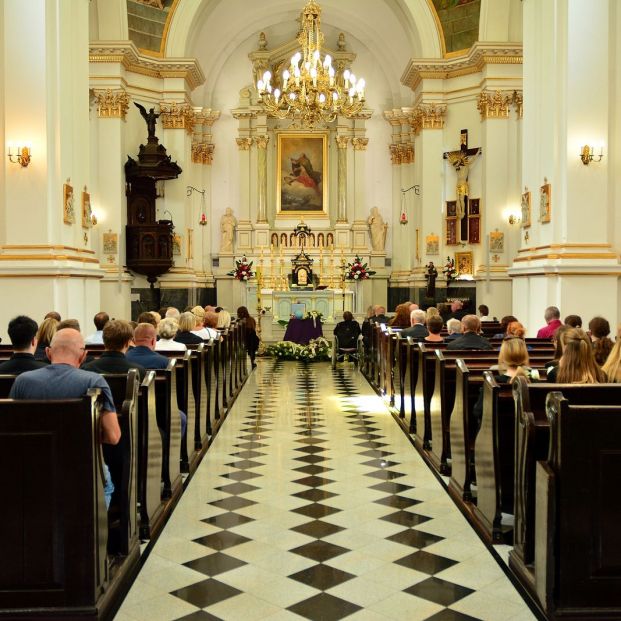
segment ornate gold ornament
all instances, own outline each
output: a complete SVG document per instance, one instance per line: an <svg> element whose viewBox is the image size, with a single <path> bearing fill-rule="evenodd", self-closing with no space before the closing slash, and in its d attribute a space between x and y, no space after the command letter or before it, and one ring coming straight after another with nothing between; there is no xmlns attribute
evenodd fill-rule
<svg viewBox="0 0 621 621"><path fill-rule="evenodd" d="M399 144L390 144L389 147L392 165L400 165L402 162L402 153Z"/></svg>
<svg viewBox="0 0 621 621"><path fill-rule="evenodd" d="M95 90L95 97L97 105L98 117L103 118L118 118L125 119L128 108L131 99L124 89L115 90L107 89L104 91L99 91Z"/></svg>
<svg viewBox="0 0 621 621"><path fill-rule="evenodd" d="M340 149L346 149L348 145L350 138L347 136L337 136L335 139L337 144L337 148Z"/></svg>
<svg viewBox="0 0 621 621"><path fill-rule="evenodd" d="M523 118L523 95L522 91L517 91L517 90L513 92L512 102L515 110L519 119Z"/></svg>
<svg viewBox="0 0 621 621"><path fill-rule="evenodd" d="M430 103L428 104L419 104L408 117L409 123L417 135L422 129L442 129L444 126L444 121L447 110L447 105L438 103Z"/></svg>
<svg viewBox="0 0 621 621"><path fill-rule="evenodd" d="M509 118L509 108L513 101L513 93L504 93L497 89L493 94L486 91L482 91L477 102L477 107L483 120L491 118Z"/></svg>
<svg viewBox="0 0 621 621"><path fill-rule="evenodd" d="M266 149L270 139L270 137L266 135L259 135L254 138L255 143L259 149Z"/></svg>
<svg viewBox="0 0 621 621"><path fill-rule="evenodd" d="M160 105L162 127L165 129L186 129L190 134L194 126L194 111L188 102L162 102Z"/></svg>
<svg viewBox="0 0 621 621"><path fill-rule="evenodd" d="M192 158L192 162L207 165L211 165L213 161L213 155L215 148L215 144L200 142L192 144L191 150Z"/></svg>
<svg viewBox="0 0 621 621"><path fill-rule="evenodd" d="M338 116L352 117L363 109L365 84L364 79L359 79L347 69L337 62L336 70L332 65L332 57L327 53L322 60L321 49L324 39L320 26L321 20L321 8L315 0L309 0L301 13L298 41L302 49L294 54L288 66L282 73L282 77L272 87L272 73L266 66L267 59L257 57L254 61L255 75L265 70L257 82L259 101L271 115L281 119L288 118L299 121L304 127L312 128L319 122L331 122ZM341 46L339 37L339 50Z"/></svg>
<svg viewBox="0 0 621 621"><path fill-rule="evenodd" d="M356 137L352 139L352 143L354 150L358 151L362 151L366 150L367 147L369 142L369 138L361 137Z"/></svg>
<svg viewBox="0 0 621 621"><path fill-rule="evenodd" d="M243 150L245 151L249 150L252 144L253 140L252 138L248 137L239 137L235 139L239 150Z"/></svg>

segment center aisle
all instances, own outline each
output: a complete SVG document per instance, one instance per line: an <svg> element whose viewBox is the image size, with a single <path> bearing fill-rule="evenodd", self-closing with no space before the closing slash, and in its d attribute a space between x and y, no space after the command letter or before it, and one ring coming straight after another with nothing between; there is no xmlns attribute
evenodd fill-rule
<svg viewBox="0 0 621 621"><path fill-rule="evenodd" d="M262 360L252 374L143 567L116 619L146 621L177 619L249 621L256 619L368 620L435 621L524 621L535 619L520 596L361 375L349 367L333 371L328 363L310 364Z"/></svg>

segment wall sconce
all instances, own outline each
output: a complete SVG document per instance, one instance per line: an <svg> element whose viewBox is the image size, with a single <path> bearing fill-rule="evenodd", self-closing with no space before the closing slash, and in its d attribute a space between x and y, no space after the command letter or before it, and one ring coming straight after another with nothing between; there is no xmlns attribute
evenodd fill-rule
<svg viewBox="0 0 621 621"><path fill-rule="evenodd" d="M603 145L600 145L599 150L599 154L595 155L593 146L585 145L581 148L580 159L584 165L588 165L592 161L598 162L602 160L603 156Z"/></svg>
<svg viewBox="0 0 621 621"><path fill-rule="evenodd" d="M522 216L520 211L516 210L509 210L505 212L505 216L507 220L510 225L519 225L521 222Z"/></svg>
<svg viewBox="0 0 621 621"><path fill-rule="evenodd" d="M31 160L31 147L28 145L20 146L16 146L9 144L8 147L8 158L11 163L19 163L23 167L27 167Z"/></svg>

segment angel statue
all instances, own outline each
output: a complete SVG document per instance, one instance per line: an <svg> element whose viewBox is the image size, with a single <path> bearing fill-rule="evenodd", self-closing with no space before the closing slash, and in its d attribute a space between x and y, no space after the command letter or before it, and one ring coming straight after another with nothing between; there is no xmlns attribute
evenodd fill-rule
<svg viewBox="0 0 621 621"><path fill-rule="evenodd" d="M150 108L148 114L145 107L135 101L134 104L139 110L141 115L145 120L148 130L148 141L151 142L153 138L157 141L155 134L155 130L157 118L161 115L155 113L154 108Z"/></svg>

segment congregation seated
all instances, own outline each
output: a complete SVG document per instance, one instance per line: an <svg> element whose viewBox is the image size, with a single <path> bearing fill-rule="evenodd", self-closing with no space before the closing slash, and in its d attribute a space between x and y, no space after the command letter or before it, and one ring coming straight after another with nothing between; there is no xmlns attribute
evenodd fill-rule
<svg viewBox="0 0 621 621"><path fill-rule="evenodd" d="M149 311L144 311L138 315L137 320L137 324L146 323L150 324L157 329L158 322L153 312Z"/></svg>
<svg viewBox="0 0 621 621"><path fill-rule="evenodd" d="M580 316L571 314L567 316L564 320L564 325L573 328L582 328L582 319Z"/></svg>
<svg viewBox="0 0 621 621"><path fill-rule="evenodd" d="M500 321L500 326L501 332L496 334L491 337L494 339L504 339L507 335L507 330L509 325L513 322L517 322L519 320L515 316L511 315L507 315L502 317Z"/></svg>
<svg viewBox="0 0 621 621"><path fill-rule="evenodd" d="M596 362L591 342L587 334L582 329L571 328L563 336L564 344L557 370L551 368L547 378L549 382L572 384L591 384L608 382L606 375Z"/></svg>
<svg viewBox="0 0 621 621"><path fill-rule="evenodd" d="M62 321L61 316L58 312L54 311L50 311L45 315L44 320L50 318L54 319L58 322Z"/></svg>
<svg viewBox="0 0 621 621"><path fill-rule="evenodd" d="M481 322L488 322L495 321L493 317L489 316L489 308L487 305L481 304L478 308L479 314L479 318Z"/></svg>
<svg viewBox="0 0 621 621"><path fill-rule="evenodd" d="M127 373L130 369L134 368L138 370L140 378L144 378L146 371L145 367L135 362L130 362L126 355L134 337L134 332L131 326L128 322L120 320L112 320L107 322L102 332L103 342L105 349L98 358L83 364L81 368L85 370L103 374Z"/></svg>
<svg viewBox="0 0 621 621"><path fill-rule="evenodd" d="M614 345L612 341L609 337L610 331L610 327L609 323L605 318L597 316L592 319L589 323L589 335L592 342L595 359L598 365L603 365L606 361Z"/></svg>
<svg viewBox="0 0 621 621"><path fill-rule="evenodd" d="M434 344L432 343L444 342L445 339L441 336L441 332L444 325L442 318L439 315L435 316L431 316L427 321L427 329L429 333L424 339L424 342L427 343Z"/></svg>
<svg viewBox="0 0 621 621"><path fill-rule="evenodd" d="M210 311L205 313L203 324L204 329L206 330L209 335L209 339L213 339L218 338L218 332L217 328L218 322L218 314Z"/></svg>
<svg viewBox="0 0 621 621"><path fill-rule="evenodd" d="M34 353L37 343L36 335L37 333L37 325L35 321L26 316L18 316L10 321L8 327L8 332L13 348L14 352L10 359L0 364L0 374L7 374L16 375L46 366L43 362L35 360Z"/></svg>
<svg viewBox="0 0 621 621"><path fill-rule="evenodd" d="M57 331L68 328L73 329L79 332L81 332L80 324L78 319L70 318L60 321L56 327Z"/></svg>
<svg viewBox="0 0 621 621"><path fill-rule="evenodd" d="M553 340L555 348L553 360L545 364L547 372L547 380L550 382L556 382L556 373L557 375L559 361L562 355L565 341L565 335L571 328L567 326L561 326L555 333Z"/></svg>
<svg viewBox="0 0 621 621"><path fill-rule="evenodd" d="M485 350L491 350L491 345L488 340L480 335L480 323L479 318L475 315L465 315L461 322L462 328L462 335L449 343L446 350L468 350L472 349Z"/></svg>
<svg viewBox="0 0 621 621"><path fill-rule="evenodd" d="M621 326L619 326L617 330L616 341L605 363L602 367L603 372L606 373L607 381L613 383L621 383Z"/></svg>
<svg viewBox="0 0 621 621"><path fill-rule="evenodd" d="M158 327L158 334L159 338L156 343L155 351L168 351L172 350L181 351L186 351L188 346L175 340L175 338L178 332L178 323L175 319L169 318L165 318L160 323Z"/></svg>
<svg viewBox="0 0 621 621"><path fill-rule="evenodd" d="M191 313L194 315L195 323L194 327L191 332L195 335L200 337L202 341L209 340L218 337L217 332L212 328L207 328L205 325L205 320L206 314L202 306L196 306L192 308ZM217 324L217 317L216 322Z"/></svg>
<svg viewBox="0 0 621 621"><path fill-rule="evenodd" d="M36 335L37 345L34 354L35 360L43 362L46 364L50 362L47 357L46 350L50 345L53 337L57 330L58 325L60 322L54 317L47 317L40 325Z"/></svg>
<svg viewBox="0 0 621 621"><path fill-rule="evenodd" d="M450 308L450 313L446 319L457 319L461 321L467 314L467 312L464 308L463 302L460 300L452 300Z"/></svg>
<svg viewBox="0 0 621 621"><path fill-rule="evenodd" d="M104 312L98 312L94 317L93 321L96 327L96 331L85 339L85 344L90 345L99 344L103 344L103 329L110 319L108 314Z"/></svg>
<svg viewBox="0 0 621 621"><path fill-rule="evenodd" d="M554 306L549 306L544 313L544 318L547 325L540 329L537 334L537 338L547 339L551 339L558 328L563 325L560 319L560 310Z"/></svg>
<svg viewBox="0 0 621 621"><path fill-rule="evenodd" d="M386 310L384 306L380 305L375 305L373 308L373 316L370 317L370 321L373 323L384 324L389 324L389 318L385 315Z"/></svg>
<svg viewBox="0 0 621 621"><path fill-rule="evenodd" d="M147 369L165 369L168 364L168 358L155 352L156 336L156 331L154 326L148 323L139 323L134 332L133 339L135 346L126 352L126 357L129 362L138 364Z"/></svg>
<svg viewBox="0 0 621 621"><path fill-rule="evenodd" d="M445 339L446 343L447 342L453 341L461 337L461 321L454 319L449 319L446 323L447 330L448 334Z"/></svg>
<svg viewBox="0 0 621 621"><path fill-rule="evenodd" d="M407 328L411 326L410 317L410 302L406 302L398 305L395 310L395 315L388 323L389 326L393 328Z"/></svg>
<svg viewBox="0 0 621 621"><path fill-rule="evenodd" d="M437 307L428 307L426 311L426 318L427 322L433 317L440 317L441 319L441 315Z"/></svg>
<svg viewBox="0 0 621 621"><path fill-rule="evenodd" d="M361 333L361 329L359 324L353 317L352 313L346 310L343 314L343 321L339 322L335 327L333 333L337 337L339 349L356 349L358 337Z"/></svg>
<svg viewBox="0 0 621 621"><path fill-rule="evenodd" d="M200 336L192 332L196 325L196 318L192 312L185 312L180 315L178 323L178 330L174 339L177 343L181 343L188 345L199 344L203 342L203 338Z"/></svg>
<svg viewBox="0 0 621 621"><path fill-rule="evenodd" d="M217 320L216 328L219 330L226 330L230 327L231 323L231 316L229 312L222 308L218 312L216 308Z"/></svg>
<svg viewBox="0 0 621 621"><path fill-rule="evenodd" d="M401 337L404 338L410 337L415 340L421 340L428 336L429 332L425 326L426 317L426 313L418 308L410 312L410 326L401 331Z"/></svg>
<svg viewBox="0 0 621 621"><path fill-rule="evenodd" d="M165 313L164 318L174 319L177 320L179 319L180 313L178 309L174 307L168 307Z"/></svg>

